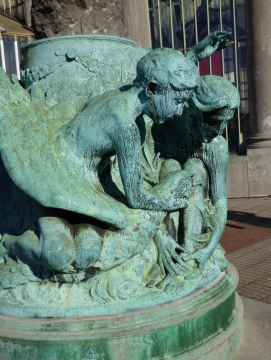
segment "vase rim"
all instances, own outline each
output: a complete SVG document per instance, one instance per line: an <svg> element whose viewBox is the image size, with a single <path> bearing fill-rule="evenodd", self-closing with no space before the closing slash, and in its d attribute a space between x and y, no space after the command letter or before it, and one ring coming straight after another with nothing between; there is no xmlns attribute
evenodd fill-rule
<svg viewBox="0 0 271 360"><path fill-rule="evenodd" d="M107 40L125 43L127 43L136 47L140 47L139 46L135 41L122 37L115 36L109 35L95 34L89 34L85 35L81 34L83 35L73 35L59 36L47 38L31 42L22 48L22 51L26 51L24 50L37 46L42 43L51 42L55 42L67 39L78 39L83 38L81 39L100 40Z"/></svg>

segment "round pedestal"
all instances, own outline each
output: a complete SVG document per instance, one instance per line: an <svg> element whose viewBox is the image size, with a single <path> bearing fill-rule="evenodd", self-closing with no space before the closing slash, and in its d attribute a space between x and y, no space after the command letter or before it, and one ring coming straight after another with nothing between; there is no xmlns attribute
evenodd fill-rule
<svg viewBox="0 0 271 360"><path fill-rule="evenodd" d="M240 341L242 317L243 312L241 300L235 292L238 279L237 270L230 264L228 270L206 287L186 298L158 307L116 315L93 317L57 319L29 319L0 316L0 360L125 360L156 360L160 359L205 360L231 360L236 352Z"/></svg>

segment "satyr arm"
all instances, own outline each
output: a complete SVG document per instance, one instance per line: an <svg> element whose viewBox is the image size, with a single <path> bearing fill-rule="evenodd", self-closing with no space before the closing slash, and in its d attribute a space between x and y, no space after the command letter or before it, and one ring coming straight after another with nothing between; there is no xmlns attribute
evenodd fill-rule
<svg viewBox="0 0 271 360"><path fill-rule="evenodd" d="M209 171L210 179L210 197L216 209L214 215L210 217L212 232L208 248L212 254L223 233L226 224L227 216L227 198L226 177L228 162L228 146L226 140L220 134L209 143L203 145L203 161Z"/></svg>
<svg viewBox="0 0 271 360"><path fill-rule="evenodd" d="M171 175L148 191L143 187L143 175L141 167L140 153L141 149L140 133L136 123L131 123L124 126L120 126L115 137L114 146L116 151L121 177L128 203L133 208L156 210L172 211L184 207L184 198L189 196L195 187L200 185L200 180L189 173L177 171L171 173ZM183 195L182 192L184 188L187 189ZM173 196L170 191L170 190L172 190Z"/></svg>
<svg viewBox="0 0 271 360"><path fill-rule="evenodd" d="M214 213L209 215L210 235L210 239L207 245L203 248L190 255L183 257L186 261L194 259L198 262L198 271L187 278L193 278L202 272L207 262L213 253L223 233L226 224L227 216L227 199L226 180L226 176L228 161L228 148L226 140L220 135L219 135L210 142L202 145L201 152L201 156L204 163L208 170L210 178L209 189L210 193L209 194L215 209Z"/></svg>
<svg viewBox="0 0 271 360"><path fill-rule="evenodd" d="M152 196L145 191L143 184L143 176L141 168L140 155L141 144L140 141L140 134L137 125L131 122L127 127L121 125L115 138L115 146L121 177L128 203L132 208L146 208L153 209L158 207L162 207L162 199L159 199Z"/></svg>
<svg viewBox="0 0 271 360"><path fill-rule="evenodd" d="M201 41L185 54L186 57L196 63L200 60L207 58L211 56L216 52L226 47L230 37L231 37L231 33L224 31L216 31L211 34L205 38Z"/></svg>

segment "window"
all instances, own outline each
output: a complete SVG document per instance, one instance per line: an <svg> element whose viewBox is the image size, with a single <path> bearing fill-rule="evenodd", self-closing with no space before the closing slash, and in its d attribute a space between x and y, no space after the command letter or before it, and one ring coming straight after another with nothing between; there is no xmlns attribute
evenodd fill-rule
<svg viewBox="0 0 271 360"><path fill-rule="evenodd" d="M26 45L29 41L28 42L28 37L11 35L4 34L0 34L0 66L2 66L11 79L12 74L16 74L20 80L20 70L21 52L21 48Z"/></svg>
<svg viewBox="0 0 271 360"><path fill-rule="evenodd" d="M5 64L6 68L6 72L9 76L11 79L11 75L17 73L16 65L15 50L14 41L14 37L12 36L6 35L2 35L3 44L4 50Z"/></svg>

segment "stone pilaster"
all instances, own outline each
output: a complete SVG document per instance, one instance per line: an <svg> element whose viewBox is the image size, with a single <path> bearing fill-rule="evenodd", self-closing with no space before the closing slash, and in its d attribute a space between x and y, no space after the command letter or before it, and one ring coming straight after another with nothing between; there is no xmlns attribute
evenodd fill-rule
<svg viewBox="0 0 271 360"><path fill-rule="evenodd" d="M249 196L258 195L266 195L271 194L271 66L271 22L270 18L271 0L246 0L247 34L248 68L249 91L251 136L248 143L248 172Z"/></svg>
<svg viewBox="0 0 271 360"><path fill-rule="evenodd" d="M25 20L25 24L29 27L31 27L31 12L32 4L32 0L25 0L24 3Z"/></svg>
<svg viewBox="0 0 271 360"><path fill-rule="evenodd" d="M148 0L138 0L134 1L128 0L123 0L123 19L124 25L126 29L126 37L135 41L141 46L151 46L150 23L149 17Z"/></svg>

